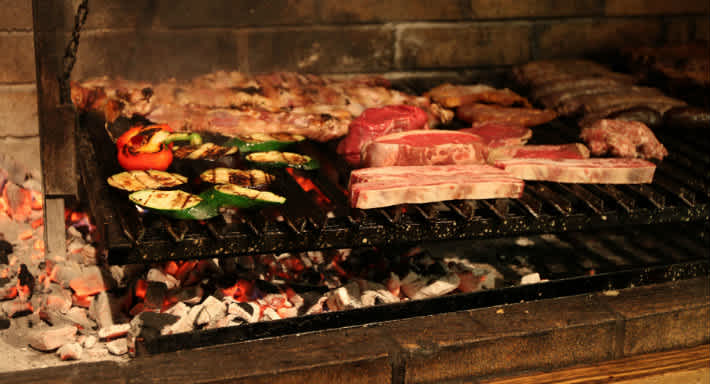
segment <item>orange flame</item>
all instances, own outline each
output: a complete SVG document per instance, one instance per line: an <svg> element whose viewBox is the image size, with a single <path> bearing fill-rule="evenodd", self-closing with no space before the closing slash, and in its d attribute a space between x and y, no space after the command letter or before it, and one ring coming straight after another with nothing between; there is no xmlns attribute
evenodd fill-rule
<svg viewBox="0 0 710 384"><path fill-rule="evenodd" d="M286 170L294 179L299 185L303 191L309 193L314 194L317 203L322 206L327 206L331 204L331 200L326 197L322 192L311 180L305 177L296 174L293 168L286 168Z"/></svg>

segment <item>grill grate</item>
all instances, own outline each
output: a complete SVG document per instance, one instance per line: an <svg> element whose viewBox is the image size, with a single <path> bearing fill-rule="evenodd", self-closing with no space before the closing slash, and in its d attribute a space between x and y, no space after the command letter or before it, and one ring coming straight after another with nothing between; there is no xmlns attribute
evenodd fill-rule
<svg viewBox="0 0 710 384"><path fill-rule="evenodd" d="M317 172L278 172L276 191L288 197L287 205L279 209L272 208L257 212L240 212L237 217L213 219L206 223L169 220L152 215L140 215L124 195L108 187L103 180L119 170L115 160L115 150L105 130L105 123L97 116L89 114L82 117L79 158L84 187L99 234L100 245L108 252L109 262L117 264L175 259L189 259L246 254L336 248L352 248L365 245L391 245L408 242L486 238L525 234L590 230L612 226L690 221L707 221L710 216L708 184L710 180L710 141L705 137L677 137L662 132L657 135L671 153L657 168L653 183L648 185L595 185L528 182L521 199L462 201L400 206L365 211L349 207L345 188L348 174L344 161L335 154L333 145L301 144L298 150L320 160L324 167ZM556 121L536 128L532 143L555 143L576 141L578 130L571 122ZM330 202L326 205L319 204L316 197L299 186L295 176L308 178Z"/></svg>

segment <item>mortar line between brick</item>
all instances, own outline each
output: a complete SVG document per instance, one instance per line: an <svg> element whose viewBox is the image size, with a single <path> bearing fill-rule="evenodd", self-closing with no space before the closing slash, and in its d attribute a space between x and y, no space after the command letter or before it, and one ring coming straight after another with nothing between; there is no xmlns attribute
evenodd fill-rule
<svg viewBox="0 0 710 384"><path fill-rule="evenodd" d="M0 83L0 92L4 92L31 91L36 91L36 83L32 82L25 82L21 83Z"/></svg>

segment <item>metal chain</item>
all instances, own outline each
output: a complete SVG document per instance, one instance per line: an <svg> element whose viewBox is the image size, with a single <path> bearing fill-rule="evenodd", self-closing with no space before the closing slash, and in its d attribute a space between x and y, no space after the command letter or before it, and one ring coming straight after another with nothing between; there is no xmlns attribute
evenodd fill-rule
<svg viewBox="0 0 710 384"><path fill-rule="evenodd" d="M81 29L85 24L89 10L88 7L88 0L82 0L77 9L74 19L74 27L71 38L66 47L63 59L63 72L60 76L59 82L60 84L60 100L62 104L66 103L70 101L70 81L71 73L76 62Z"/></svg>

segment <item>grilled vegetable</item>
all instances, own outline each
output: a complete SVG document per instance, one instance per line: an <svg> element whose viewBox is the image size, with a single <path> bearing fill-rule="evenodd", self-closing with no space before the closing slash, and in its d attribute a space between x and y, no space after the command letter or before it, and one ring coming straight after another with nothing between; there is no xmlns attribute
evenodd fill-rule
<svg viewBox="0 0 710 384"><path fill-rule="evenodd" d="M132 127L118 138L116 143L118 154L118 161L122 168L126 170L147 170L152 169L164 171L169 167L173 159L173 154L168 144L163 143L171 134L171 129L166 125L151 125L147 126L136 126Z"/></svg>
<svg viewBox="0 0 710 384"><path fill-rule="evenodd" d="M179 190L164 191L149 189L135 192L129 195L129 199L136 204L151 211L178 219L205 220L214 217L218 215L218 206L213 204L211 200Z"/></svg>
<svg viewBox="0 0 710 384"><path fill-rule="evenodd" d="M138 170L136 171L127 171L113 175L107 179L108 184L116 188L132 192L147 189L152 189L171 188L183 184L187 182L187 178L182 175L155 170Z"/></svg>
<svg viewBox="0 0 710 384"><path fill-rule="evenodd" d="M285 133L275 133L271 134L255 133L255 134L239 136L232 139L225 144L227 146L234 146L238 147L240 152L244 153L260 151L272 151L281 150L297 142L305 140L305 136Z"/></svg>
<svg viewBox="0 0 710 384"><path fill-rule="evenodd" d="M246 156L246 160L260 166L271 167L288 167L306 170L313 170L319 168L319 164L316 160L304 155L288 152L268 151L270 152L257 152L251 153Z"/></svg>
<svg viewBox="0 0 710 384"><path fill-rule="evenodd" d="M266 186L272 182L276 178L270 174L257 169L243 170L228 168L215 168L205 171L200 175L200 179L208 183L215 184L231 184L249 188L256 188Z"/></svg>
<svg viewBox="0 0 710 384"><path fill-rule="evenodd" d="M238 148L234 147L227 147L219 146L213 143L202 143L204 144L179 147L175 147L173 151L175 157L179 159L204 160L216 160L225 156L234 154L238 152Z"/></svg>
<svg viewBox="0 0 710 384"><path fill-rule="evenodd" d="M197 146L202 144L202 138L199 134L195 133L171 133L163 142L167 144L178 141L189 141L191 146Z"/></svg>
<svg viewBox="0 0 710 384"><path fill-rule="evenodd" d="M220 205L231 206L241 208L258 208L268 206L281 205L285 203L286 198L275 194L271 192L262 191L246 188L231 184L217 185L209 194L208 198L215 204Z"/></svg>

